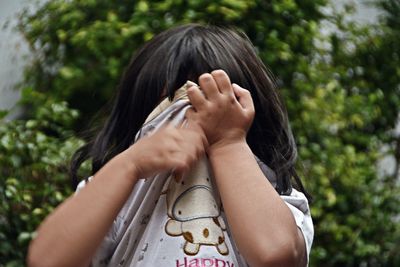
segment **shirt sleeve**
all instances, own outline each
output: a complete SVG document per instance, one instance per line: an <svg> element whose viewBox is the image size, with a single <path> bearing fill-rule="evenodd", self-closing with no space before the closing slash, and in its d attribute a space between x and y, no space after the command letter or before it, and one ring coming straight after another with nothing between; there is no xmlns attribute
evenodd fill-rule
<svg viewBox="0 0 400 267"><path fill-rule="evenodd" d="M90 178L80 181L76 188L75 193L75 195L79 193L79 191L85 187L88 182L90 182L90 181L92 178L92 176L88 177Z"/></svg>
<svg viewBox="0 0 400 267"><path fill-rule="evenodd" d="M312 220L308 201L304 194L300 192L293 188L291 194L287 196L282 194L281 197L285 202L289 208L293 215L295 220L296 224L301 231L303 235L305 242L307 254L307 267L309 262L309 257L313 240L314 234L314 229Z"/></svg>
<svg viewBox="0 0 400 267"><path fill-rule="evenodd" d="M109 262L113 254L117 244L115 238L117 234L117 230L120 229L123 222L119 215L118 215L101 243L97 249L91 260L91 264L90 267L94 266L103 267L108 266L108 262ZM75 195L79 194L80 191L91 181L93 176L90 176L89 178L81 181L77 186L75 191Z"/></svg>

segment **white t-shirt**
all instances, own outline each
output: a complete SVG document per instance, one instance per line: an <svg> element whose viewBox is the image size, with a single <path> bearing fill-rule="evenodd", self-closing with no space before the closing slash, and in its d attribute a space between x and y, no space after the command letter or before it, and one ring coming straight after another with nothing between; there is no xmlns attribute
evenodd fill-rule
<svg viewBox="0 0 400 267"><path fill-rule="evenodd" d="M170 174L164 173L138 181L92 260L92 266L126 266L201 267L205 266L226 267L248 266L238 250L232 237L222 207L207 158L203 157L196 166L177 183ZM167 122L178 123L183 121L185 112L190 104L183 94L179 94L185 88L181 88L172 102L165 100L149 116L144 125L137 135L136 140L150 133ZM281 196L290 209L297 225L303 234L306 243L307 259L310 252L314 233L308 202L304 194L293 189L289 196ZM276 186L276 179L272 170L256 158L262 171L273 186ZM84 180L78 185L77 192L86 185Z"/></svg>

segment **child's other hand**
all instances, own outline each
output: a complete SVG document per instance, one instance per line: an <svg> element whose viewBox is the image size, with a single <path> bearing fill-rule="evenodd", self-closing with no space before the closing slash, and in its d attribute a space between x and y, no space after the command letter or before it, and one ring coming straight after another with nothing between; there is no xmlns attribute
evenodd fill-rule
<svg viewBox="0 0 400 267"><path fill-rule="evenodd" d="M255 113L253 102L249 91L235 84L231 84L229 77L223 70L218 70L201 75L199 79L200 89L194 86L189 88L187 92L193 108L188 110L186 114L189 123L194 122L200 125L207 137L210 149L233 143L245 141L247 132L250 127L254 117Z"/></svg>
<svg viewBox="0 0 400 267"><path fill-rule="evenodd" d="M161 172L173 170L177 175L181 175L185 172L189 170L192 165L199 157L203 155L207 144L206 138L202 130L190 128L175 128L172 124L158 130L152 134L141 139L125 151L125 159L130 163L136 173L138 178L146 178Z"/></svg>

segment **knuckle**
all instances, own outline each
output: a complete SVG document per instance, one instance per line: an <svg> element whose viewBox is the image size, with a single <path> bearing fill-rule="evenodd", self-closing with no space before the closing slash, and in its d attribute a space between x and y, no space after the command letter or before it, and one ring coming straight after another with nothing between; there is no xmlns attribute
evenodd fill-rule
<svg viewBox="0 0 400 267"><path fill-rule="evenodd" d="M236 99L234 95L232 94L230 94L226 96L227 98L227 102L228 100L230 104L234 104L236 101Z"/></svg>
<svg viewBox="0 0 400 267"><path fill-rule="evenodd" d="M236 100L236 98L233 93L229 93L231 94L227 94L226 96L228 99L229 100Z"/></svg>

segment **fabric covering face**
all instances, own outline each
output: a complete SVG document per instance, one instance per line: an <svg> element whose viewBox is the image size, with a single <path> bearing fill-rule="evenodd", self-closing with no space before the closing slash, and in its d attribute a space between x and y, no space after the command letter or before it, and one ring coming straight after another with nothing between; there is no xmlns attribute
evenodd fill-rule
<svg viewBox="0 0 400 267"><path fill-rule="evenodd" d="M208 160L204 155L195 165L178 183L174 178L173 173L163 173L144 179L140 179L134 187L131 194L115 220L111 228L98 249L90 264L94 267L105 266L113 267L118 266L165 266L200 267L204 266L227 267L248 266L238 250L232 237L225 216ZM186 88L194 83L188 82L177 91L172 102L166 99L160 103L148 117L145 123L136 136L135 141L153 132L167 123L180 124L185 121L185 112L190 106L186 93ZM314 232L308 203L306 197L301 193L293 189L291 195L282 197L294 216L297 225L304 235L308 256L310 252ZM256 158L261 169L272 185L276 187L276 179L273 171L258 159ZM86 185L84 180L78 185L77 192ZM243 218L247 220L252 218Z"/></svg>

